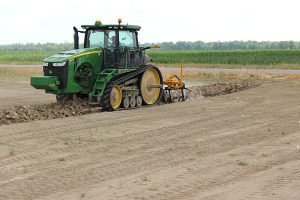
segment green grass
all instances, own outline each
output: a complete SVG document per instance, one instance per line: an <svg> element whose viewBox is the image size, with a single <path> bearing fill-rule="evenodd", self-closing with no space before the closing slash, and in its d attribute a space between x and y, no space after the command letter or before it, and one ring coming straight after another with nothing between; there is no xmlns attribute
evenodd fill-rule
<svg viewBox="0 0 300 200"><path fill-rule="evenodd" d="M10 156L14 156L16 153L15 149L13 148L11 148L9 152Z"/></svg>
<svg viewBox="0 0 300 200"><path fill-rule="evenodd" d="M238 165L243 166L247 166L248 164L246 161L238 160L236 161Z"/></svg>
<svg viewBox="0 0 300 200"><path fill-rule="evenodd" d="M80 197L81 199L85 197L86 195L86 193L81 193Z"/></svg>
<svg viewBox="0 0 300 200"><path fill-rule="evenodd" d="M58 157L58 161L65 161L65 158L64 157L60 157L59 159Z"/></svg>

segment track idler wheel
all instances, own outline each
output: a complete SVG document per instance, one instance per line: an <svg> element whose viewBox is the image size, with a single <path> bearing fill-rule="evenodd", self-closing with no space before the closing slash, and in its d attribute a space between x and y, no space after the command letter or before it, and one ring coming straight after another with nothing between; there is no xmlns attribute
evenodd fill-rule
<svg viewBox="0 0 300 200"><path fill-rule="evenodd" d="M159 102L162 96L163 92L162 86L163 82L161 73L158 68L154 67L149 67L143 74L140 79L140 83L139 88L140 86L140 92L143 102L147 105L151 105L155 104Z"/></svg>

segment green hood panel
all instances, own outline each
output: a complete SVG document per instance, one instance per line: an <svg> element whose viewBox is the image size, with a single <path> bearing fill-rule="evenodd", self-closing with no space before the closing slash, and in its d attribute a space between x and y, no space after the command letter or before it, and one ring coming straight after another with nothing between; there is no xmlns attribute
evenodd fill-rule
<svg viewBox="0 0 300 200"><path fill-rule="evenodd" d="M80 49L65 51L54 55L44 59L43 62L51 62L49 63L58 62L65 62L71 59L74 59L78 57L90 54L96 53L100 54L102 52L101 48L83 48L85 49Z"/></svg>

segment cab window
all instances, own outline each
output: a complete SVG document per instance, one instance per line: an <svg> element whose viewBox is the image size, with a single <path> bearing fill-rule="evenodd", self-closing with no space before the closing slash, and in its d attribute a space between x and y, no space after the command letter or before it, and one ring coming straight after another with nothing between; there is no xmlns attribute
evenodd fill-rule
<svg viewBox="0 0 300 200"><path fill-rule="evenodd" d="M108 30L110 31L105 31L106 41L105 39L106 43L105 47L110 47L115 48L116 46L116 32L114 31Z"/></svg>
<svg viewBox="0 0 300 200"><path fill-rule="evenodd" d="M120 47L129 47L134 48L132 47L137 47L137 45L136 36L134 32L126 31L119 31L119 41Z"/></svg>
<svg viewBox="0 0 300 200"><path fill-rule="evenodd" d="M96 47L103 47L104 45L104 33L103 31L95 30L90 30L88 34L88 36L87 47L91 47L89 48Z"/></svg>

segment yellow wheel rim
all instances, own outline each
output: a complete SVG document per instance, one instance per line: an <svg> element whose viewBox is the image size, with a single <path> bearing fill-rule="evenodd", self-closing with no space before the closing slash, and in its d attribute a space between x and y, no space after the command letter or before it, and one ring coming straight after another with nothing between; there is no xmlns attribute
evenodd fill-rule
<svg viewBox="0 0 300 200"><path fill-rule="evenodd" d="M161 89L157 86L160 86L161 82L160 76L158 71L154 68L148 68L144 73L141 80L140 91L141 89L141 95L143 99L146 104L150 105L155 103L159 97L160 91Z"/></svg>
<svg viewBox="0 0 300 200"><path fill-rule="evenodd" d="M118 109L121 103L122 97L122 91L120 87L116 85L114 86L113 87L111 91L110 97L110 101L111 105L114 110Z"/></svg>

